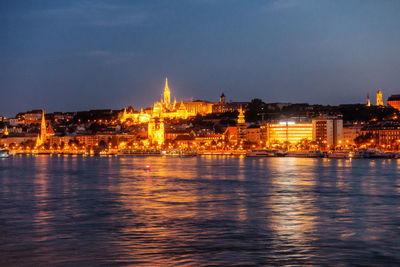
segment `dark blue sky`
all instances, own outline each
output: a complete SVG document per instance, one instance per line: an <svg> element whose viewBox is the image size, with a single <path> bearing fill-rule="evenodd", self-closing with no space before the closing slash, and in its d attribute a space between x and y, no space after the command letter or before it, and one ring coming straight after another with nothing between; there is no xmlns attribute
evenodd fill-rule
<svg viewBox="0 0 400 267"><path fill-rule="evenodd" d="M246 101L256 97L268 102L301 102L331 104L364 102L368 92L374 101L377 87L382 88L385 100L390 94L400 93L400 1L365 1L281 0L274 1L216 0L178 0L108 1L94 0L68 1L62 0L34 1L2 0L0 4L0 115L14 115L20 111L41 108L51 111L73 111L100 108L112 108L117 109L130 105L136 108L148 106L161 97L164 77L168 76L172 93L178 99L191 97L216 101L222 91L233 101Z"/></svg>

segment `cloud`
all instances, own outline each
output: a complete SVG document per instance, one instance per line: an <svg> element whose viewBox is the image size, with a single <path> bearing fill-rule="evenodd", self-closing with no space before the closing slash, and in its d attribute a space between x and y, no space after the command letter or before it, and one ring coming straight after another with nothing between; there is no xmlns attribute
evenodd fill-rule
<svg viewBox="0 0 400 267"><path fill-rule="evenodd" d="M118 52L106 50L91 50L93 51L84 52L83 55L89 58L95 59L100 61L106 64L119 64L131 61L135 56L135 53L131 52L132 51L122 52Z"/></svg>
<svg viewBox="0 0 400 267"><path fill-rule="evenodd" d="M93 26L109 27L113 27L127 25L137 25L143 22L147 16L146 12L133 5L116 5L107 3L100 1L80 1L76 2L69 2L69 4L61 7L47 8L32 10L28 16L38 19L61 20L81 23Z"/></svg>
<svg viewBox="0 0 400 267"><path fill-rule="evenodd" d="M84 53L85 56L94 57L102 57L109 56L111 53L109 51L105 50L95 50L91 51Z"/></svg>
<svg viewBox="0 0 400 267"><path fill-rule="evenodd" d="M273 10L283 9L292 8L297 6L300 5L300 1L298 0L278 0L271 2L268 6L269 9L275 9Z"/></svg>
<svg viewBox="0 0 400 267"><path fill-rule="evenodd" d="M112 27L116 26L131 25L135 25L139 24L144 20L146 16L143 14L134 14L130 15L127 15L119 17L109 18L102 17L102 18L93 19L90 23L91 25L98 26Z"/></svg>

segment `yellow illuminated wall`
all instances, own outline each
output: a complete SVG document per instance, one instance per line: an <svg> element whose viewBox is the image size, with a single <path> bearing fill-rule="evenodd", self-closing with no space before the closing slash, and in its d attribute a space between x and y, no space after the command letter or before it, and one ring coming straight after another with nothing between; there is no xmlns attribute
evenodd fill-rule
<svg viewBox="0 0 400 267"><path fill-rule="evenodd" d="M284 122L279 123L271 123L267 125L269 142L288 142L294 144L299 142L304 139L312 140L312 123L306 123Z"/></svg>

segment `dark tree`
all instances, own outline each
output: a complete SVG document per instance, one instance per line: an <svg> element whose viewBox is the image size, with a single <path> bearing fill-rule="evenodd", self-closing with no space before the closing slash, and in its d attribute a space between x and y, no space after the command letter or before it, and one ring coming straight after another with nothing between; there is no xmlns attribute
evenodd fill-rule
<svg viewBox="0 0 400 267"><path fill-rule="evenodd" d="M252 100L251 101L249 105L248 104L247 110L245 113L245 118L247 122L256 122L260 120L261 120L262 116L266 109L265 108L265 103L260 99L256 98Z"/></svg>

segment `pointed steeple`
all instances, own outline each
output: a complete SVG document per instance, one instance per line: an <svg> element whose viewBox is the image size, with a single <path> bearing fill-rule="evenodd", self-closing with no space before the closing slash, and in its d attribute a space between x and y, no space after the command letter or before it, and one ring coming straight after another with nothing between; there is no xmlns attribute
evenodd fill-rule
<svg viewBox="0 0 400 267"><path fill-rule="evenodd" d="M367 107L368 107L372 106L371 105L369 94L367 94L367 105L366 103Z"/></svg>
<svg viewBox="0 0 400 267"><path fill-rule="evenodd" d="M45 114L43 109L42 111L41 125L40 138L42 143L44 143L46 139L47 133L46 135L47 128L46 130Z"/></svg>
<svg viewBox="0 0 400 267"><path fill-rule="evenodd" d="M164 91L169 91L168 82L168 78L166 77L165 83L165 87Z"/></svg>
<svg viewBox="0 0 400 267"><path fill-rule="evenodd" d="M9 134L7 126L5 126L4 135L6 136L10 135Z"/></svg>
<svg viewBox="0 0 400 267"><path fill-rule="evenodd" d="M170 91L168 84L168 79L167 76L165 81L164 96L164 104L169 105L171 101L169 100L171 100Z"/></svg>

